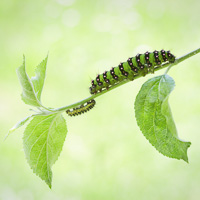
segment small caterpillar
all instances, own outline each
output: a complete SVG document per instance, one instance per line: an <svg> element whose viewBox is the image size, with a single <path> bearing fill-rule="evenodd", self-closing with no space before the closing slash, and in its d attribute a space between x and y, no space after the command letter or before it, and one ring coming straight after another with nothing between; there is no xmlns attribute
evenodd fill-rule
<svg viewBox="0 0 200 200"><path fill-rule="evenodd" d="M88 111L94 107L96 103L94 99L93 99L89 101L84 104L83 104L78 107L74 108L71 110L70 109L66 110L66 113L70 116L75 116L79 115Z"/></svg>
<svg viewBox="0 0 200 200"><path fill-rule="evenodd" d="M126 62L120 63L117 67L113 67L110 71L106 71L102 74L98 74L96 78L97 79L92 80L91 82L91 86L89 90L91 94L97 94L95 93L100 92L104 89L107 89L112 86L119 83L125 79L134 80L135 77L140 76L144 76L149 73L154 73L154 69L160 67L162 63L168 62L172 64L175 60L175 56L168 51L163 50L159 51L155 50L154 52L147 52L143 54L138 54L134 57L129 58Z"/></svg>

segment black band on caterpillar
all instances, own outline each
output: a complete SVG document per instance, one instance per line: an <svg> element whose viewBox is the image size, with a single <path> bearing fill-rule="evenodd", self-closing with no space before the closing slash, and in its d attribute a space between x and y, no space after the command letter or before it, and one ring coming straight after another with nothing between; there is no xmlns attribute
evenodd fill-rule
<svg viewBox="0 0 200 200"><path fill-rule="evenodd" d="M83 104L78 107L74 108L71 110L67 110L66 113L70 116L76 116L86 112L90 110L94 107L96 103L94 99L91 100L87 102L88 103Z"/></svg>
<svg viewBox="0 0 200 200"><path fill-rule="evenodd" d="M143 54L138 54L134 57L129 58L126 62L120 63L117 67L113 67L110 71L106 71L102 74L97 75L96 79L91 81L90 93L92 94L96 94L96 93L113 86L113 85L117 84L126 79L133 80L134 80L135 77L140 76L144 76L149 73L154 73L154 69L159 67L164 63L168 62L169 63L173 63L175 60L175 56L168 51L163 50L159 51L155 50L154 52L147 52Z"/></svg>
<svg viewBox="0 0 200 200"><path fill-rule="evenodd" d="M123 63L120 63L118 67L119 67L119 69L122 74L123 75L127 77L128 76L128 72L125 71L123 65Z"/></svg>
<svg viewBox="0 0 200 200"><path fill-rule="evenodd" d="M136 74L138 73L138 68L135 66L134 66L132 61L133 57L129 58L128 58L127 62L131 70Z"/></svg>
<svg viewBox="0 0 200 200"><path fill-rule="evenodd" d="M153 53L154 53L154 58L157 65L160 65L161 63L160 58L159 60L159 55L158 51L155 50ZM162 54L161 51L160 53Z"/></svg>

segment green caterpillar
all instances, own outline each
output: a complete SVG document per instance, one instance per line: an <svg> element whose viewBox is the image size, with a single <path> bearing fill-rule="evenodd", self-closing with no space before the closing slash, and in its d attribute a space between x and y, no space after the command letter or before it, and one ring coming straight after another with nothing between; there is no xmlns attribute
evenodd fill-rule
<svg viewBox="0 0 200 200"><path fill-rule="evenodd" d="M98 92L100 92L105 89L108 89L114 85L119 83L124 80L127 79L132 81L135 77L140 76L144 76L149 73L154 73L154 69L161 66L161 64L166 62L173 63L175 60L175 56L168 51L163 50L159 51L154 50L156 51L152 52L147 52L143 54L138 54L134 57L128 59L127 62L120 63L117 67L113 67L110 71L106 71L102 74L98 74L96 78L96 79L91 81L91 86L89 89L91 94L95 94Z"/></svg>
<svg viewBox="0 0 200 200"><path fill-rule="evenodd" d="M79 115L88 111L94 107L96 103L94 99L91 100L86 103L81 105L81 106L74 108L71 110L68 109L66 112L69 116L75 116Z"/></svg>

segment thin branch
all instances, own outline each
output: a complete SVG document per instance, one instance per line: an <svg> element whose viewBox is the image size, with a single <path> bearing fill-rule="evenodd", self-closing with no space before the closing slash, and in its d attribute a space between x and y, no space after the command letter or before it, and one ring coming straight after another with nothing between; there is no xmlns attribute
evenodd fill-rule
<svg viewBox="0 0 200 200"><path fill-rule="evenodd" d="M49 115L47 114L52 114L52 112L62 112L68 109L70 109L76 107L85 103L92 99L94 99L106 93L123 85L128 82L130 82L130 80L125 80L121 82L115 85L114 85L107 90L104 90L101 92L86 98L82 100L75 103L71 104L67 106L62 107L54 109L47 109L51 112L40 113L42 114ZM189 58L199 53L200 53L200 48L197 49L183 56L176 59L174 63L165 63L160 66L155 68L154 71L157 71L165 68L168 67L165 73L166 74L171 68L172 67ZM141 74L140 76L136 76L134 80L139 78L143 76Z"/></svg>
<svg viewBox="0 0 200 200"><path fill-rule="evenodd" d="M197 49L183 56L176 59L174 63L173 63L169 66L168 67L165 73L165 74L168 73L168 72L171 68L172 67L175 65L179 64L181 62L199 53L200 53L200 48Z"/></svg>

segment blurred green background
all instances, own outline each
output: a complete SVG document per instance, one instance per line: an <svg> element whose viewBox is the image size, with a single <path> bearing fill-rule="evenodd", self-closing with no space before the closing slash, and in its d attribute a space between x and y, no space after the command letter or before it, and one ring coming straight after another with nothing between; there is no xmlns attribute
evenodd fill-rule
<svg viewBox="0 0 200 200"><path fill-rule="evenodd" d="M136 124L134 113L134 100L142 84L154 75L150 75L127 84L98 98L96 107L90 112L76 118L70 118L65 115L69 131L60 158L53 167L53 186L52 190L32 172L27 163L23 152L22 139L24 127L18 130L3 143L3 139L8 130L18 121L30 113L29 107L22 102L20 97L21 89L15 70L22 62L22 57L25 53L28 73L31 77L34 73L34 68L49 53L47 76L43 92L43 104L52 107L64 106L80 100L89 96L88 88L92 78L131 56L148 51L164 49L169 50L178 57L200 47L200 31L199 14L200 0L192 0L161 1L155 0L97 0L45 0L41 1L23 0L0 0L0 6L0 102L0 125L1 129L0 140L0 199L5 200L101 200L152 199L193 200L200 199L200 102L200 65L200 55L196 55L170 70L169 74L175 79L176 87L170 97L170 103L180 138L193 142L188 152L190 164L165 157L156 151L143 136ZM162 74L163 70L155 75Z"/></svg>

